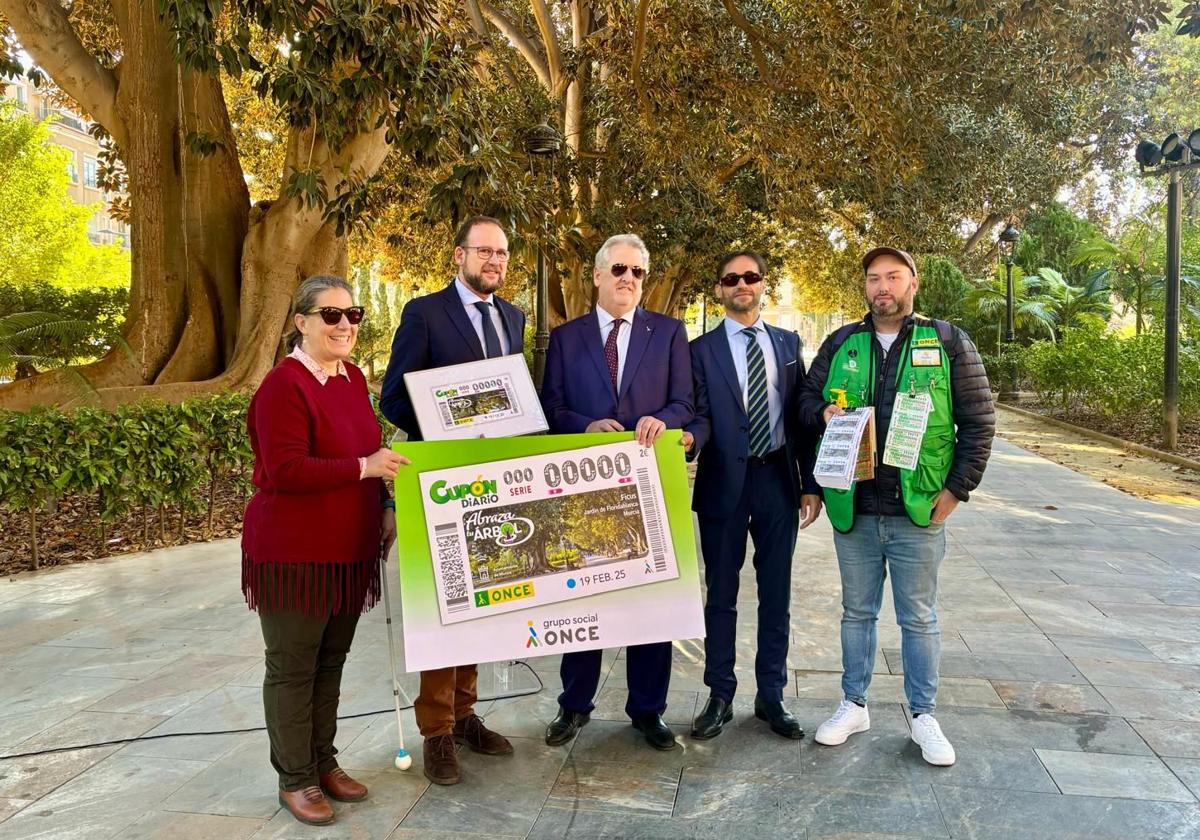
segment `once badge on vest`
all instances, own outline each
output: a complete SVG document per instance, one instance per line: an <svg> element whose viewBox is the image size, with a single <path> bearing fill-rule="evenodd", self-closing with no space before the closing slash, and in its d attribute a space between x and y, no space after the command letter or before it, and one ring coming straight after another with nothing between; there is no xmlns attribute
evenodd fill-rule
<svg viewBox="0 0 1200 840"><path fill-rule="evenodd" d="M913 347L911 350L911 365L914 367L936 367L941 365L941 351L940 347Z"/></svg>

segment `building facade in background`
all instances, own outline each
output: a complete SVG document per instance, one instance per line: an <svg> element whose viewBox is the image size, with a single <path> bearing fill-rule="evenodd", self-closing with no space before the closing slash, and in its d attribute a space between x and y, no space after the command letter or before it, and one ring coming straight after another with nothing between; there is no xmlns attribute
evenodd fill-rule
<svg viewBox="0 0 1200 840"><path fill-rule="evenodd" d="M80 116L64 108L60 108L26 79L20 78L12 81L1 88L4 98L12 101L32 118L39 120L54 117L50 125L51 142L69 151L72 156L68 163L68 173L70 177L69 195L78 203L88 205L99 203L98 210L89 222L88 235L94 244L121 244L124 248L129 249L129 225L111 217L109 209L114 194L106 192L98 184L100 143L88 133L89 124Z"/></svg>

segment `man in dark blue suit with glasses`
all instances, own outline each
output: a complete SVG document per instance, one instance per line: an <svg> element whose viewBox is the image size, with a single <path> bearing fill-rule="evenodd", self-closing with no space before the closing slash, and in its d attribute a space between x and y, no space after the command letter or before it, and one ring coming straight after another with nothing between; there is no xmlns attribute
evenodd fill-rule
<svg viewBox="0 0 1200 840"><path fill-rule="evenodd" d="M551 334L541 398L551 433L635 431L639 442L650 446L666 428L683 428L693 417L692 375L685 328L682 321L639 308L643 281L649 269L649 253L643 241L633 234L610 237L597 253L593 279L598 290L596 310L559 326ZM654 748L667 750L676 746L673 732L663 719L671 668L671 642L628 646L626 651L629 694L625 711ZM559 697L559 713L546 729L546 744L566 744L589 719L600 676L602 650L565 653L560 670L564 690ZM690 448L691 435L685 432L683 445Z"/></svg>
<svg viewBox="0 0 1200 840"><path fill-rule="evenodd" d="M746 556L747 535L753 539L758 601L755 714L781 736L799 740L804 730L781 702L788 680L786 661L790 632L791 566L798 530L814 522L821 509L820 489L812 477L815 442L800 431L798 397L805 375L799 335L764 323L760 314L764 285L763 257L752 251L738 251L721 258L714 292L727 314L721 325L690 343L697 415L691 425L698 462L692 505L698 516L707 592L705 608L705 681L711 696L692 727L692 738L715 738L732 718L732 704L737 685L734 673L739 576Z"/></svg>

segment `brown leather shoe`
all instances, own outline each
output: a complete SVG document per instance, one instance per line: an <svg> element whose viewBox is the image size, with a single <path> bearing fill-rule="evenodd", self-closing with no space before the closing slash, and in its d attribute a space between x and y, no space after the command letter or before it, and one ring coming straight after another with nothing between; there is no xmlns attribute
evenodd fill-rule
<svg viewBox="0 0 1200 840"><path fill-rule="evenodd" d="M350 777L341 767L333 769L329 774L320 774L319 779L320 787L328 797L341 802L355 802L365 800L369 794L366 786Z"/></svg>
<svg viewBox="0 0 1200 840"><path fill-rule="evenodd" d="M318 786L311 786L293 791L279 791L279 803L292 814L300 822L312 825L324 825L333 822L335 815L331 804Z"/></svg>
<svg viewBox="0 0 1200 840"><path fill-rule="evenodd" d="M424 767L424 774L429 781L439 785L454 785L460 782L460 773L455 738L453 733L426 738L423 745Z"/></svg>
<svg viewBox="0 0 1200 840"><path fill-rule="evenodd" d="M472 713L465 718L456 722L453 730L453 734L456 741L469 747L472 751L487 755L507 755L513 753L513 748L510 742L503 736L489 729L485 726L481 717Z"/></svg>

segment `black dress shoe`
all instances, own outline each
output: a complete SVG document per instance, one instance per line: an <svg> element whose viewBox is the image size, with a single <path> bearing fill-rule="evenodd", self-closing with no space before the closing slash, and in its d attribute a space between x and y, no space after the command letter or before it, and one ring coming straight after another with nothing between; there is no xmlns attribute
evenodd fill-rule
<svg viewBox="0 0 1200 840"><path fill-rule="evenodd" d="M706 705L698 717L694 720L691 737L695 739L705 740L713 738L721 733L724 725L732 720L733 714L730 704L726 700L711 695Z"/></svg>
<svg viewBox="0 0 1200 840"><path fill-rule="evenodd" d="M798 721L783 705L781 701L767 701L756 697L755 704L755 716L768 723L772 731L784 737L796 740L803 739L804 731Z"/></svg>
<svg viewBox="0 0 1200 840"><path fill-rule="evenodd" d="M558 746L564 744L573 738L578 732L590 719L589 714L570 711L560 705L558 714L547 727L545 735L545 743L551 746Z"/></svg>
<svg viewBox="0 0 1200 840"><path fill-rule="evenodd" d="M673 732L660 715L654 714L632 719L632 724L635 729L644 734L650 745L659 750L669 750L675 748L676 744Z"/></svg>

